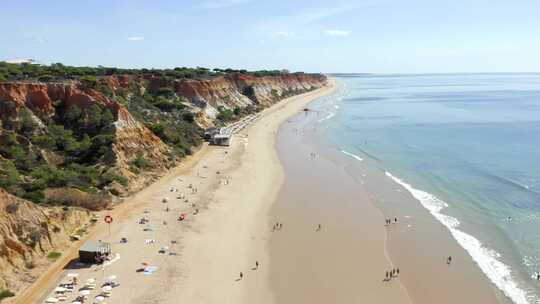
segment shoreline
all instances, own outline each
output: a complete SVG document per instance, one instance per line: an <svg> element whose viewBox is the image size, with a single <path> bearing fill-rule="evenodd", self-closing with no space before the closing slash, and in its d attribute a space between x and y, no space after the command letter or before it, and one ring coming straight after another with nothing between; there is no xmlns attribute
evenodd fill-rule
<svg viewBox="0 0 540 304"><path fill-rule="evenodd" d="M313 141L313 134L292 134L294 124L317 125L327 120L329 115L315 111L317 118L306 124L295 120L309 116L300 110L338 88L331 79L329 86L284 100L263 111L261 118L236 135L231 147L226 148L206 145L155 182L127 199L113 210L100 212L101 216L112 214L115 221L109 238L105 225L98 226L79 243L91 238L110 241L119 258L106 268L96 267L86 269L66 270L61 266L76 256L78 247L72 247L20 296L6 303L41 303L69 271L81 272L81 281L91 277L100 280L111 274L117 275L121 286L114 289L111 302L120 299L129 303L177 303L178 299L198 303L317 303L358 301L404 303L453 303L460 301L510 303L483 275L467 254L414 198L399 198L409 203L416 202L412 211L407 207L381 206L380 193L389 194L392 182L375 176L374 167L354 154L344 151L322 151ZM460 264L445 282L429 282L441 272L432 248L419 250L437 239ZM402 227L384 227L380 224L390 212L403 214L404 210L415 216L415 225L434 232L418 237ZM133 272L143 262L157 266L156 272L147 277ZM397 267L403 271L400 276L384 283L384 271ZM145 227L136 222L142 216L149 218L153 232L143 232ZM170 191L171 186L185 195L189 202L177 201L175 191ZM316 161L306 162L306 157L313 150L322 156ZM277 220L285 225L282 231L272 232L272 226ZM158 250L165 245L174 256L158 254ZM163 197L169 197L170 212L164 212ZM179 213L187 213L187 220L180 223L175 220ZM326 191L329 185L337 186L332 180L342 181L334 191ZM459 295L454 292L464 292L471 285L476 286L475 291ZM412 220L399 216L400 224L412 224ZM323 231L314 233L313 229L319 223L323 223ZM127 235L130 244L119 244L118 240ZM337 208L329 207L328 201L341 202ZM323 179L309 172L324 172ZM156 241L155 245L144 244L150 238ZM291 187L303 190L298 195ZM188 184L197 189L193 194ZM393 193L402 196L409 192ZM237 277L241 270L244 279Z"/></svg>
<svg viewBox="0 0 540 304"><path fill-rule="evenodd" d="M305 149L304 154L314 151L321 157L307 170L321 171L317 162L327 162L325 173L327 182L323 187L336 188L334 204L340 203L338 207L334 208L320 202L322 195L309 197L310 203L301 202L303 197L294 194L294 189L283 195L280 210L274 212L295 213L294 207L284 207L284 203L301 205L297 217L323 216L334 225L345 225L338 221L332 221L335 212L341 221L366 221L366 216L362 215L357 219L351 219L348 213L355 213L358 206L350 206L350 196L340 194L345 191L344 180L354 180L356 187L363 190L348 190L359 192L354 195L357 204L363 202L376 208L380 215L380 222L371 226L371 230L376 232L381 227L385 217L400 219L398 225L390 224L384 233L384 251L388 255L387 259L401 269L400 279L413 303L511 303L508 299L492 284L469 255L455 240L450 234L412 195L381 172L377 165L356 155L351 155L316 134L321 120L316 117L309 122L298 122L296 127L301 130L300 139L294 139L290 127L284 127L280 135L283 147L280 156L284 158L290 167L299 167L286 173L306 171L306 165L296 165L306 160L294 155L290 148L291 140ZM277 259L287 259L286 254L302 254L301 258L318 259L318 265L332 261L332 252L325 252L310 240L309 249L292 247L274 250ZM298 188L318 188L317 179L310 174L295 173L290 184ZM316 293L318 297L309 300L317 304L320 297L332 297L332 291L346 293L342 286L336 284L332 290L319 292L326 286L320 283L319 289L308 286L304 288L304 293ZM355 293L363 293L362 300L389 302L388 299L375 298L366 299L373 288L366 288L366 283L362 283L354 290L349 290L348 302L355 300ZM352 244L361 239L343 235L352 232L342 228L333 238L349 239ZM340 273L331 268L323 273L331 277L333 270L335 275L334 281L344 281L344 271ZM333 239L324 239L327 246L354 248L343 241L333 243ZM365 269L371 265L356 266L363 261L349 259L347 263L350 268ZM449 252L456 262L450 268L443 262ZM284 298L284 303L301 301L303 294L296 297ZM326 116L322 103L315 106L321 117ZM286 292L286 286L279 286L279 275L276 275L276 289ZM322 274L315 271L311 271L311 278ZM353 273L348 279L360 281ZM301 271L310 271L309 267L303 266ZM347 259L347 255L340 255L339 259ZM301 178L311 182L298 182ZM361 229L370 229L368 225L364 225ZM341 184L336 184L333 180L339 180ZM315 225L313 221L303 221ZM341 212L333 209L347 210ZM304 231L302 237L309 233ZM361 230L355 233L362 234Z"/></svg>
<svg viewBox="0 0 540 304"><path fill-rule="evenodd" d="M271 217L284 223L284 228L273 235L269 245L272 264L271 283L278 303L413 303L399 276L389 279L385 279L385 271L398 268L389 257L386 248L387 232L382 224L384 217L381 212L370 200L369 193L348 175L341 163L327 157L318 148L310 143L308 138L317 132L318 124L329 116L316 106L312 113L295 115L279 130L277 146L279 156L285 170L286 180L276 203L272 206Z"/></svg>
<svg viewBox="0 0 540 304"><path fill-rule="evenodd" d="M80 242L92 238L110 242L116 256L109 265L67 270L63 269L63 264L76 255L79 246L74 246L41 277L11 303L37 302L44 299L69 271L80 273L79 282L92 277L98 281L113 273L117 277L121 287L114 289L111 300L120 299L124 302L135 303L177 303L177 298L198 303L217 303L227 299L231 302L250 302L255 299L271 303L272 296L267 283L267 272L270 267L265 257L266 246L269 230L266 220L267 209L271 206L284 178L274 147L275 133L281 123L316 98L330 93L335 87L331 81L328 85L317 90L286 99L264 110L260 119L235 136L232 147L227 148L206 146L157 181L126 200L111 212L105 211L99 214L112 214L115 220L109 237L103 225L97 227ZM149 276L140 275L134 272L142 262L157 266L157 271ZM143 216L150 220L150 234L136 220ZM259 261L261 266L257 272L250 270L251 265L245 265L247 260ZM169 197L168 212L165 212L161 197ZM181 222L175 221L179 213L187 213L187 219ZM177 192L185 195L190 202L176 200ZM246 274L241 283L236 280L240 270ZM167 247L168 254L158 254L160 247ZM128 244L121 244L117 241L123 237L128 237ZM149 238L155 241L150 245L145 243Z"/></svg>

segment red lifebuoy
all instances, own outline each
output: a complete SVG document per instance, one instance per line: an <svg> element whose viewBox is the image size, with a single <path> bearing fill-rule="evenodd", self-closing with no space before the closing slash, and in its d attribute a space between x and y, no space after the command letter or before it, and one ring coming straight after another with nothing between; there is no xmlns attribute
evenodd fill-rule
<svg viewBox="0 0 540 304"><path fill-rule="evenodd" d="M112 216L108 215L106 217L105 215L104 221L109 224L113 222L113 220Z"/></svg>

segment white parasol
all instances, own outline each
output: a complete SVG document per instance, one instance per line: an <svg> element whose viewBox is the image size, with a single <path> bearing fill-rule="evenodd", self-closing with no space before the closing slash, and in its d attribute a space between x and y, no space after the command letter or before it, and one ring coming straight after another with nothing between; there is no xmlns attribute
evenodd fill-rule
<svg viewBox="0 0 540 304"><path fill-rule="evenodd" d="M109 281L113 281L117 279L117 276L115 275L111 275L106 279Z"/></svg>
<svg viewBox="0 0 540 304"><path fill-rule="evenodd" d="M104 286L102 289L102 291L106 292L110 292L112 289L112 287L110 286Z"/></svg>

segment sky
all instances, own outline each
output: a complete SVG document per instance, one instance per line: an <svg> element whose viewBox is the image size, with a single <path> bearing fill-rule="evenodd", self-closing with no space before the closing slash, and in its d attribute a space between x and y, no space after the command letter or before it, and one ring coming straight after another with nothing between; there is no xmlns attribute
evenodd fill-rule
<svg viewBox="0 0 540 304"><path fill-rule="evenodd" d="M59 1L1 0L0 9L0 60L31 58L43 64L58 62L69 65L86 66L112 66L128 68L163 68L204 66L209 68L266 69L287 69L293 71L321 72L402 73L505 72L540 72L540 0L453 0L449 1L435 0L425 1L391 0L199 0L118 0L65 0Z"/></svg>

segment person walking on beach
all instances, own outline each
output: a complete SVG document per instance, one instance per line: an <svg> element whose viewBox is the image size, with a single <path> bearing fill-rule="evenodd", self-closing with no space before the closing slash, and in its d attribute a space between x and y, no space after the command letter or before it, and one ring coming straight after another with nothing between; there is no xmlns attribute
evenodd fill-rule
<svg viewBox="0 0 540 304"><path fill-rule="evenodd" d="M241 271L239 275L240 280L244 279L243 278L243 274Z"/></svg>
<svg viewBox="0 0 540 304"><path fill-rule="evenodd" d="M389 273L390 272L386 271L386 275L385 280L388 280L389 278Z"/></svg>
<svg viewBox="0 0 540 304"><path fill-rule="evenodd" d="M257 260L255 263L255 269L258 269L259 267L259 263Z"/></svg>
<svg viewBox="0 0 540 304"><path fill-rule="evenodd" d="M320 224L319 223L317 228L316 231L320 231L322 229L322 225Z"/></svg>
<svg viewBox="0 0 540 304"><path fill-rule="evenodd" d="M398 217L394 218L394 223L397 223L397 218Z"/></svg>
<svg viewBox="0 0 540 304"><path fill-rule="evenodd" d="M447 264L450 265L452 261L452 257L450 255L447 259Z"/></svg>
<svg viewBox="0 0 540 304"><path fill-rule="evenodd" d="M399 276L399 268L397 268L396 271L396 277Z"/></svg>

